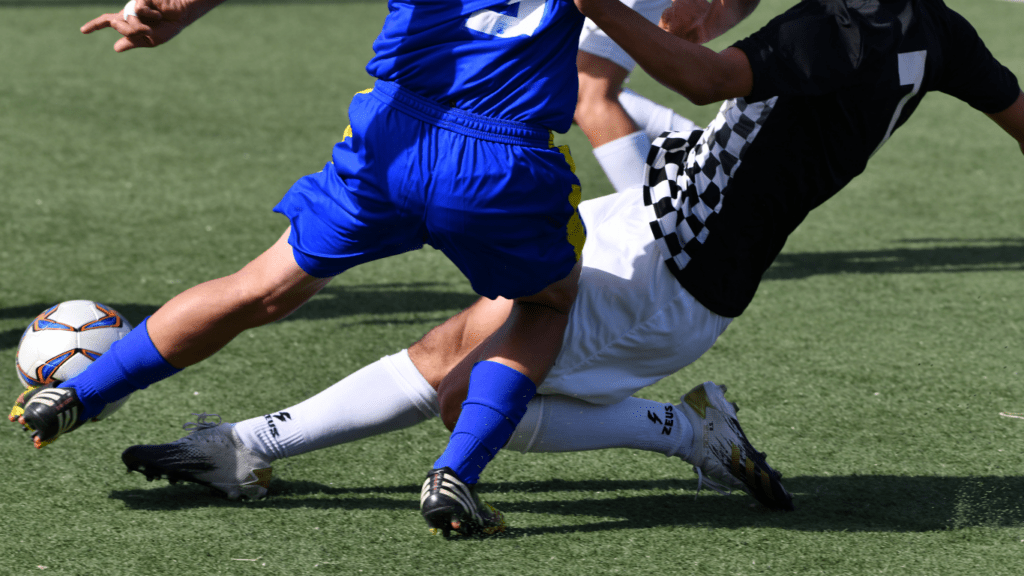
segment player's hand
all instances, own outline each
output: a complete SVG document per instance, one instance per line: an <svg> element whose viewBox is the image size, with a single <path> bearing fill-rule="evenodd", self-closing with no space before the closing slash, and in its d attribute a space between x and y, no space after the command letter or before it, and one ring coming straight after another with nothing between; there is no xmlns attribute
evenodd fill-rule
<svg viewBox="0 0 1024 576"><path fill-rule="evenodd" d="M115 52L121 52L140 47L156 47L169 41L186 27L224 0L134 0L135 15L127 14L125 8L121 12L104 14L92 20L81 27L81 32L87 34L106 28L112 28L123 36L114 45Z"/></svg>
<svg viewBox="0 0 1024 576"><path fill-rule="evenodd" d="M704 25L705 20L711 7L710 3L706 0L673 0L672 4L663 11L659 23L659 27L676 36L696 44L702 44L711 39L707 37Z"/></svg>

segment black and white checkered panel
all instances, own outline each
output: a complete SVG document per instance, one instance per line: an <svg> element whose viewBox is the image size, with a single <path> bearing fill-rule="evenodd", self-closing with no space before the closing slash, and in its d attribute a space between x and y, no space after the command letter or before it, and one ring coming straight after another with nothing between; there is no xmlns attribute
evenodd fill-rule
<svg viewBox="0 0 1024 576"><path fill-rule="evenodd" d="M676 274L688 264L697 246L704 243L710 233L706 223L710 216L721 211L729 183L742 161L743 157L769 115L777 99L750 104L743 99L726 100L713 122L703 131L664 133L652 142L645 170L644 203L652 209L651 230L663 252L669 268Z"/></svg>

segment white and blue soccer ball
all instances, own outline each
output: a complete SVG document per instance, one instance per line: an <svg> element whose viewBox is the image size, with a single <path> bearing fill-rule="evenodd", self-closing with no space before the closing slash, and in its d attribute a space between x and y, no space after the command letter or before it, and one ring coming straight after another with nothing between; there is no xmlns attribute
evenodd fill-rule
<svg viewBox="0 0 1024 576"><path fill-rule="evenodd" d="M28 389L43 386L54 387L78 374L102 354L108 351L112 344L129 333L133 327L128 321L111 307L88 300L73 300L60 303L47 309L37 316L26 329L20 341L16 358L16 370L21 383ZM100 420L113 414L127 401L127 396L117 402L107 405L95 419Z"/></svg>

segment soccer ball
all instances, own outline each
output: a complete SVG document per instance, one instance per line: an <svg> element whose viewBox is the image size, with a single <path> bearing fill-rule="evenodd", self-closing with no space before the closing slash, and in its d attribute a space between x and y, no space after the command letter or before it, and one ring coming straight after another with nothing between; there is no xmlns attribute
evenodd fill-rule
<svg viewBox="0 0 1024 576"><path fill-rule="evenodd" d="M108 306L87 300L74 300L60 303L47 309L36 317L26 329L20 341L16 358L16 370L21 383L28 389L43 386L54 387L83 371L93 361L108 350L112 344L129 333L133 327L117 312ZM127 401L127 397L107 405L94 420L100 420L113 414Z"/></svg>

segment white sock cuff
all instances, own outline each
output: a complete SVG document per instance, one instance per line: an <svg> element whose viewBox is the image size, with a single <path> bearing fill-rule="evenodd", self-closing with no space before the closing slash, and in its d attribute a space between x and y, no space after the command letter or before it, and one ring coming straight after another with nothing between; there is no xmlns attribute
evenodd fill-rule
<svg viewBox="0 0 1024 576"><path fill-rule="evenodd" d="M381 359L384 365L393 375L397 376L396 380L400 385L402 390L426 418L432 418L440 415L437 393L425 379L410 359L407 348L395 354Z"/></svg>
<svg viewBox="0 0 1024 576"><path fill-rule="evenodd" d="M651 140L644 131L640 130L598 146L593 151L595 157L617 192L621 192L633 187L641 186L643 182L645 162L650 149Z"/></svg>
<svg viewBox="0 0 1024 576"><path fill-rule="evenodd" d="M537 394L527 405L527 410L504 448L517 451L524 454L529 452L535 443L537 438L540 433L542 419L544 415L544 395Z"/></svg>
<svg viewBox="0 0 1024 576"><path fill-rule="evenodd" d="M623 89L620 93L618 99L623 108L639 127L643 129L647 136L652 141L665 131L691 131L701 128L691 121L677 114L670 108L655 102L628 89Z"/></svg>

